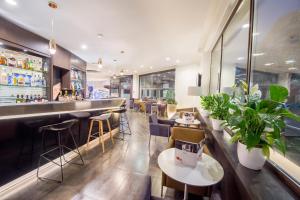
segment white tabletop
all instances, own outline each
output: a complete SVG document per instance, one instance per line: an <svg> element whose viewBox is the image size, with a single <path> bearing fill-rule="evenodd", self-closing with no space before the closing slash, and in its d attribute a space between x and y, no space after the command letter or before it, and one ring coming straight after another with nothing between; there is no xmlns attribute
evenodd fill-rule
<svg viewBox="0 0 300 200"><path fill-rule="evenodd" d="M200 121L196 119L192 121L187 121L181 118L179 118L175 120L176 123L190 125L199 125L201 122Z"/></svg>
<svg viewBox="0 0 300 200"><path fill-rule="evenodd" d="M224 172L222 167L219 162L214 159L210 156L206 154L202 153L202 159L198 161L196 167L185 166L185 165L178 163L175 159L175 148L171 148L161 152L158 158L158 164L161 170L168 176L175 180L188 185L193 186L210 186L215 184L219 182L224 176Z"/></svg>

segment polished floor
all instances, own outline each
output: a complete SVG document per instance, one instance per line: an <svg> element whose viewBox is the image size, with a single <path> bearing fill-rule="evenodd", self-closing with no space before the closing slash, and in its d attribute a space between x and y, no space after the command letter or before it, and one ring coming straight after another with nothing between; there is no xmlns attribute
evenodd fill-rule
<svg viewBox="0 0 300 200"><path fill-rule="evenodd" d="M113 147L109 141L106 142L106 152L102 154L102 150L99 145L89 150L89 152L84 154L85 166L70 165L64 166L64 182L60 184L49 182L33 180L20 190L16 191L5 199L35 200L39 199L52 200L69 200L67 199L78 200L115 199L113 196L115 188L122 187L122 179L124 179L132 173L149 174L152 180L152 196L156 197L160 197L161 171L157 164L157 157L167 144L167 138L152 138L150 156L148 149L148 129L147 116L141 113L128 111L128 115L132 131L132 135L126 135L126 141L116 140ZM181 192L176 192L171 189L165 189L163 199L171 200L176 199L182 199L183 195ZM113 180L109 179L109 176L118 170L117 179ZM134 185L129 186L134 188Z"/></svg>

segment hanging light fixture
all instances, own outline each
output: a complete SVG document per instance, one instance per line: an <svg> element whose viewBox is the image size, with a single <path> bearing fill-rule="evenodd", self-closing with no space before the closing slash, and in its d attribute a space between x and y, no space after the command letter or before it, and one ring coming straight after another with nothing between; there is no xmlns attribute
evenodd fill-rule
<svg viewBox="0 0 300 200"><path fill-rule="evenodd" d="M54 55L56 52L56 43L54 39L50 39L49 44L49 48L50 54Z"/></svg>
<svg viewBox="0 0 300 200"><path fill-rule="evenodd" d="M123 76L124 75L124 71L123 68L120 72L120 75Z"/></svg>
<svg viewBox="0 0 300 200"><path fill-rule="evenodd" d="M100 69L103 67L102 60L100 57L98 60L98 63L97 64Z"/></svg>
<svg viewBox="0 0 300 200"><path fill-rule="evenodd" d="M113 75L113 79L116 79L117 78L115 74Z"/></svg>
<svg viewBox="0 0 300 200"><path fill-rule="evenodd" d="M52 16L51 23L51 38L49 42L49 50L51 55L54 55L56 52L56 43L53 37L54 27L54 20ZM58 6L57 6L56 2L53 1L49 1L48 4L49 7L54 10L57 9Z"/></svg>

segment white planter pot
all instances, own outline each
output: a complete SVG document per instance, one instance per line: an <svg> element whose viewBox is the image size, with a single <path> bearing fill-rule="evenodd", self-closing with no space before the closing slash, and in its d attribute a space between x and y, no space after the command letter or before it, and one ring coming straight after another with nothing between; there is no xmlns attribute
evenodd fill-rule
<svg viewBox="0 0 300 200"><path fill-rule="evenodd" d="M224 130L224 126L221 124L225 122L224 120L220 120L212 118L211 119L213 130L219 131L223 131Z"/></svg>
<svg viewBox="0 0 300 200"><path fill-rule="evenodd" d="M210 111L203 109L201 109L200 113L203 118L205 118L209 117L210 113Z"/></svg>
<svg viewBox="0 0 300 200"><path fill-rule="evenodd" d="M167 104L167 115L169 118L173 117L174 114L175 116L177 105L175 104Z"/></svg>
<svg viewBox="0 0 300 200"><path fill-rule="evenodd" d="M253 148L249 151L247 150L246 145L242 144L243 143L238 142L237 146L237 150L238 158L240 163L247 168L255 170L261 170L266 160L266 159L263 154L261 148Z"/></svg>

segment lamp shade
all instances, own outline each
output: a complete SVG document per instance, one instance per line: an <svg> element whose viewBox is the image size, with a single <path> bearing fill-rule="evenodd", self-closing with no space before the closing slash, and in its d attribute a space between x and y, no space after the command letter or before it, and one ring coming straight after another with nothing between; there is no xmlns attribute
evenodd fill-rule
<svg viewBox="0 0 300 200"><path fill-rule="evenodd" d="M189 87L188 88L188 96L201 96L202 94L202 92L201 87L191 86Z"/></svg>

